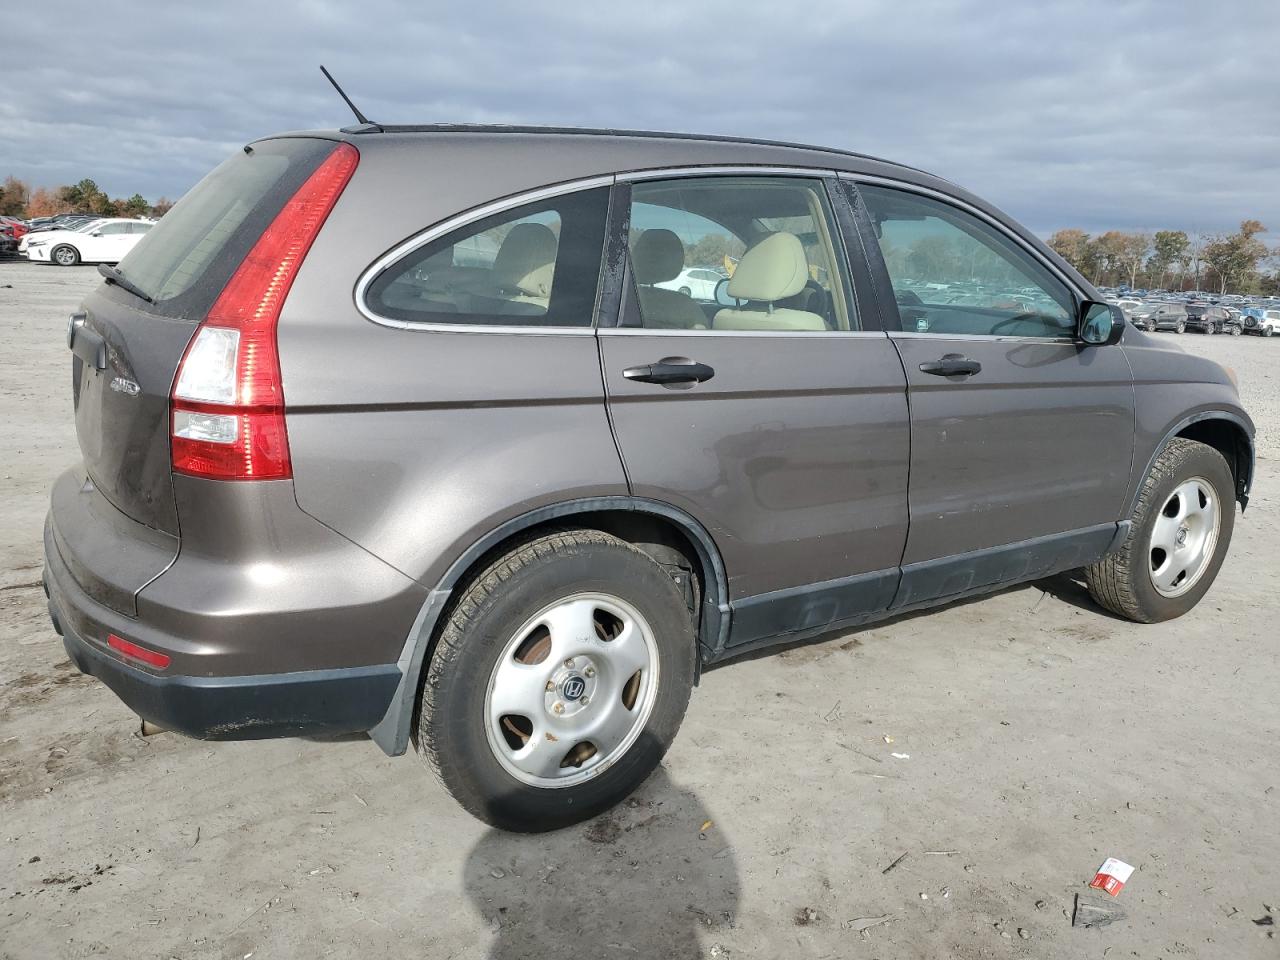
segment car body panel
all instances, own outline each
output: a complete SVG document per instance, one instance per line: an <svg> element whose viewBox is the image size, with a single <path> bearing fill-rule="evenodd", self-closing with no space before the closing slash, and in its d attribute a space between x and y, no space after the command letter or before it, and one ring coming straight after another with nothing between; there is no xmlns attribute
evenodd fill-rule
<svg viewBox="0 0 1280 960"><path fill-rule="evenodd" d="M913 564L1119 520L1130 474L1134 425L1134 401L1130 370L1122 350L1046 340L987 338L957 339L932 335L894 334L912 390L911 529L902 563ZM921 372L919 365L956 352L982 363L979 374L957 381Z"/></svg>
<svg viewBox="0 0 1280 960"><path fill-rule="evenodd" d="M1152 461L1178 428L1194 421L1217 418L1236 425L1251 445L1255 426L1240 403L1238 392L1223 368L1213 361L1164 346L1150 338L1128 340L1121 345L1133 371L1135 403L1135 426L1134 453L1123 515L1128 517Z"/></svg>
<svg viewBox="0 0 1280 960"><path fill-rule="evenodd" d="M906 488L909 453L909 415L902 369L884 333L777 336L696 335L613 330L600 332L601 350L612 419L635 495L667 501L689 512L711 531L725 560L731 600L896 567L907 535ZM621 371L672 356L686 356L715 368L714 378L685 390L626 379Z"/></svg>
<svg viewBox="0 0 1280 960"><path fill-rule="evenodd" d="M147 344L120 289L102 286L86 300L84 329L101 338L107 363L91 372L76 360L76 389L105 399L97 419L79 424L92 490L75 474L59 482L45 539L51 610L77 665L105 679L135 708L193 734L228 737L368 728L388 753L403 753L437 621L476 562L527 526L597 511L647 513L675 525L695 547L705 586L699 636L703 661L995 587L1094 558L1116 544L1149 458L1185 416L1229 416L1253 431L1224 372L1206 361L1191 367L1140 335L1106 348L995 337L962 346L982 357L985 379L964 385L920 380L917 367L945 344L874 332L807 336L657 335L614 329L418 329L379 323L356 303L358 279L389 252L438 224L498 201L578 181L602 184L641 171L741 169L854 174L936 192L981 212L1050 266L1085 299L1098 293L1038 239L980 199L929 174L866 157L805 147L693 137L449 127L285 134L262 143L301 137L353 143L360 164L302 264L277 324L293 479L238 484L168 475L165 399L193 318L151 325ZM836 205L864 318L898 316L847 211ZM714 366L717 375L694 390L674 391L621 377L622 368L686 355ZM173 655L166 675L124 662L105 642L113 632ZM141 544L114 578L99 571L112 540L135 535ZM607 326L610 282L617 264L605 265L599 309ZM109 376L133 381L139 391L111 390ZM81 537L59 534L64 518L85 528Z"/></svg>

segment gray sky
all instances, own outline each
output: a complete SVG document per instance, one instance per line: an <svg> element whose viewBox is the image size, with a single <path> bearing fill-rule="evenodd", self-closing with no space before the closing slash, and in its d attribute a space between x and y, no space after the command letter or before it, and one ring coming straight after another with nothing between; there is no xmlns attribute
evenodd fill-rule
<svg viewBox="0 0 1280 960"><path fill-rule="evenodd" d="M55 8L17 3L5 15L7 68L0 92L0 169L49 187L91 176L110 194L178 197L226 154L250 139L281 130L341 126L352 118L316 69L325 62L368 116L385 122L500 121L669 129L790 139L853 149L928 169L972 189L1043 234L1060 227L1226 231L1251 215L1280 232L1280 1L1218 0L1210 5L1172 0L1086 0L1049 4L1021 0L757 3L714 0L577 3L569 0L339 3L320 0L94 3L65 0Z"/></svg>

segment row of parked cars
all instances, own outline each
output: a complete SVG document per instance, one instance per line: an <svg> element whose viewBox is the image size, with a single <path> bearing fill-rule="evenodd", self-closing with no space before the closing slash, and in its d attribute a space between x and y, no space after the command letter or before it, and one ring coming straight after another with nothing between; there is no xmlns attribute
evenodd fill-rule
<svg viewBox="0 0 1280 960"><path fill-rule="evenodd" d="M1268 298L1258 301L1251 301L1243 297L1217 298L1201 297L1197 295L1158 295L1136 296L1128 292L1108 291L1108 302L1120 307L1131 324L1139 329L1182 333L1190 331L1206 334L1221 333L1238 336L1246 333L1269 337L1280 334L1280 298Z"/></svg>
<svg viewBox="0 0 1280 960"><path fill-rule="evenodd" d="M118 263L154 225L154 221L140 218L106 218L89 215L65 214L54 217L38 218L26 222L10 217L0 217L0 252L22 254L32 261L50 263L62 266L74 266L81 263Z"/></svg>

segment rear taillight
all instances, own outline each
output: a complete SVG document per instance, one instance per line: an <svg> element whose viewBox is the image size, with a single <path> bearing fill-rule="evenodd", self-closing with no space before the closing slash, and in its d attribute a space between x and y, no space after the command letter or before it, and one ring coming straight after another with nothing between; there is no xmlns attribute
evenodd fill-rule
<svg viewBox="0 0 1280 960"><path fill-rule="evenodd" d="M292 477L276 331L280 310L304 257L359 162L358 150L348 144L339 144L276 216L228 282L188 346L177 372L171 398L171 453L175 472L221 480L283 479Z"/></svg>

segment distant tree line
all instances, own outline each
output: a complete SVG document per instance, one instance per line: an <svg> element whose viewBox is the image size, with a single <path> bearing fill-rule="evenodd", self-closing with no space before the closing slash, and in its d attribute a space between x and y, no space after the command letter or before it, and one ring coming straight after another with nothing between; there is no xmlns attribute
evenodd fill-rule
<svg viewBox="0 0 1280 960"><path fill-rule="evenodd" d="M126 199L110 197L100 189L94 180L86 178L74 184L51 188L40 187L33 189L24 181L11 175L5 178L0 188L0 214L25 219L68 213L93 214L106 217L120 216L124 217L161 216L174 204L163 196L153 204L137 193Z"/></svg>
<svg viewBox="0 0 1280 960"><path fill-rule="evenodd" d="M1259 238L1267 229L1258 219L1243 220L1237 233L1204 236L1192 235L1180 230L1161 230L1153 233L1109 231L1094 237L1077 228L1058 230L1048 244L1096 285L1154 289L1215 291L1219 293L1280 294L1280 248L1272 250Z"/></svg>

